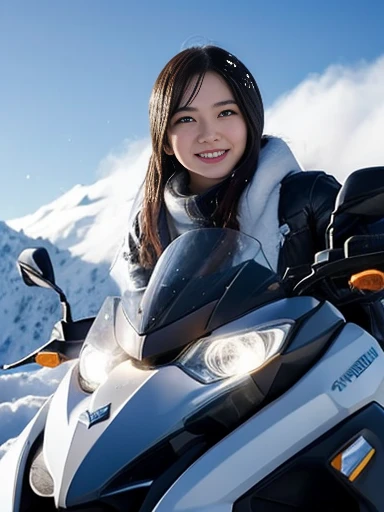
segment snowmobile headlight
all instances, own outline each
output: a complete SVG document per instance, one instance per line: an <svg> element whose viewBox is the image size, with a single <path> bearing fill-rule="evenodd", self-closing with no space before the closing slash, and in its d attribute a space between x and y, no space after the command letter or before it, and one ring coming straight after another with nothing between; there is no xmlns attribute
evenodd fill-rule
<svg viewBox="0 0 384 512"><path fill-rule="evenodd" d="M116 308L120 300L115 297L107 297L98 314L87 336L79 357L79 382L84 391L91 392L95 391L101 384L105 382L110 372L121 362L128 359L127 353L121 349L115 338L114 329L115 316Z"/></svg>
<svg viewBox="0 0 384 512"><path fill-rule="evenodd" d="M123 352L119 354L114 354L111 352L103 351L99 350L90 344L83 347L79 361L79 373L81 386L85 391L92 392L96 390L99 386L107 380L108 375L114 367L128 358L127 354Z"/></svg>
<svg viewBox="0 0 384 512"><path fill-rule="evenodd" d="M293 324L285 322L277 325L271 325L261 329L244 331L224 338L201 339L182 355L178 362L184 370L198 380L206 384L217 381L250 373L260 367L280 351Z"/></svg>

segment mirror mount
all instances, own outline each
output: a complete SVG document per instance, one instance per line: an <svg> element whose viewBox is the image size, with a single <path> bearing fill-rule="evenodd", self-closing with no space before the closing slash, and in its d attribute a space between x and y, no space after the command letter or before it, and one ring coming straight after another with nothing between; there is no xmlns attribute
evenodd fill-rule
<svg viewBox="0 0 384 512"><path fill-rule="evenodd" d="M68 323L72 323L73 321L70 304L69 303L64 295L62 295L61 297L60 295L60 300L62 308L62 317L64 322Z"/></svg>

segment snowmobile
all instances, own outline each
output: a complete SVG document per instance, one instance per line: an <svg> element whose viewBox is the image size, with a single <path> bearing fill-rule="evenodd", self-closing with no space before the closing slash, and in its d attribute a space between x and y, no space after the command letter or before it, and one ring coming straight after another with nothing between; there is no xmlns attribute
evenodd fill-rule
<svg viewBox="0 0 384 512"><path fill-rule="evenodd" d="M353 171L341 188L327 233L327 248L316 255L313 265L288 269L283 279L272 270L258 241L235 230L215 228L193 230L175 239L162 254L145 288L130 287L119 297L107 297L96 318L74 320L65 293L57 286L49 254L43 249L26 249L17 260L24 283L56 290L63 305L63 319L54 326L50 340L44 346L18 362L2 366L3 370L33 363L53 367L65 362L69 368L59 385L0 460L0 508L2 512L68 511L77 512L182 512L384 511L384 493L379 486L384 469L384 236L369 226L377 226L384 214L384 166ZM367 227L359 234L347 233L356 218Z"/></svg>

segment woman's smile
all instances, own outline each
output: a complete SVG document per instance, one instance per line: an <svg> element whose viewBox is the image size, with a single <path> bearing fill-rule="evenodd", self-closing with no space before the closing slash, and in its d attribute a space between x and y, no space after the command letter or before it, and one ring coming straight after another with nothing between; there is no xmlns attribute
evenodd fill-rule
<svg viewBox="0 0 384 512"><path fill-rule="evenodd" d="M225 159L229 151L230 150L215 150L213 151L206 151L202 153L196 155L201 161L208 164L212 164L220 162Z"/></svg>

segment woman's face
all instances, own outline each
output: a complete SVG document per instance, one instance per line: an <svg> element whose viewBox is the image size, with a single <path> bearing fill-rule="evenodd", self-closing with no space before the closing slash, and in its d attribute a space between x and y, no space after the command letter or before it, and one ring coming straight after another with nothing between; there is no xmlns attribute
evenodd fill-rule
<svg viewBox="0 0 384 512"><path fill-rule="evenodd" d="M177 160L190 172L190 190L194 193L200 193L220 182L228 176L233 170L245 151L247 139L247 127L244 118L229 86L219 75L213 72L207 72L203 80L200 90L192 102L187 106L179 108L170 120L167 134L170 147L165 150L167 154L176 156ZM185 93L182 100L181 105L185 105L192 91L193 82Z"/></svg>

